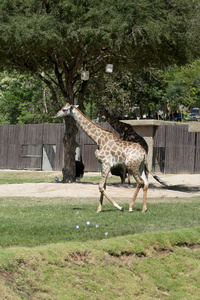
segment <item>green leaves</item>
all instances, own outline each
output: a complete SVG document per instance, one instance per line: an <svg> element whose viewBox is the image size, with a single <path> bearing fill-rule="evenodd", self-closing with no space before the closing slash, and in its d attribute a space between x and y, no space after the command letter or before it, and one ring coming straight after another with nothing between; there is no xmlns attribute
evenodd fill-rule
<svg viewBox="0 0 200 300"><path fill-rule="evenodd" d="M48 113L49 105L47 105L48 94L45 90L45 86L40 81L30 77L27 75L22 75L16 72L12 74L4 73L0 74L0 124L15 124L38 123L44 122L49 120Z"/></svg>
<svg viewBox="0 0 200 300"><path fill-rule="evenodd" d="M37 76L47 85L51 92L54 106L62 106L63 98L73 102L75 97L82 107L84 97L88 88L93 89L94 83L91 79L103 69L108 62L113 62L115 66L115 72L119 70L117 77L128 70L157 67L158 68L173 64L184 64L199 55L199 35L200 23L199 0L190 1L186 0L157 0L153 1L147 0L130 0L124 1L105 0L101 1L59 0L17 0L13 1L5 0L0 2L0 62L1 68L15 68L26 71ZM129 97L130 91L127 87L123 90L121 86L117 95L120 103ZM81 72L85 67L90 73L90 81L82 82L80 76ZM154 99L159 97L159 91L152 88L149 94L154 95ZM95 102L99 97L95 96ZM43 71L44 76L40 76Z"/></svg>
<svg viewBox="0 0 200 300"><path fill-rule="evenodd" d="M200 61L196 59L192 64L184 66L179 68L176 66L171 67L167 71L163 72L163 81L166 85L165 91L164 100L169 102L169 104L173 110L177 110L180 104L190 108L195 105L199 106L200 104L199 100L200 84L200 78L199 74L200 70Z"/></svg>

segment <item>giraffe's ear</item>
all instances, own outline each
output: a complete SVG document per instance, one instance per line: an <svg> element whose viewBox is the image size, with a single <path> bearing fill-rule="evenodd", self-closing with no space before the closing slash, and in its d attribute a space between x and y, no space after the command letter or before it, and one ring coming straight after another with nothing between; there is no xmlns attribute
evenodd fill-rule
<svg viewBox="0 0 200 300"><path fill-rule="evenodd" d="M74 105L76 109L77 107L78 109L79 105Z"/></svg>

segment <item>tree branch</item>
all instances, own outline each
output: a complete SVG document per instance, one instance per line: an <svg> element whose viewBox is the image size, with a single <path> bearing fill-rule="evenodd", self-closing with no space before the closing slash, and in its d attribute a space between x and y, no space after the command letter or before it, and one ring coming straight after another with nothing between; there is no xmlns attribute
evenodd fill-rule
<svg viewBox="0 0 200 300"><path fill-rule="evenodd" d="M52 63L54 67L54 69L55 75L58 81L58 84L57 84L59 87L65 99L66 97L67 99L67 92L65 88L62 76L62 74L63 73L59 72L58 65L55 59L50 55L49 54L49 58Z"/></svg>

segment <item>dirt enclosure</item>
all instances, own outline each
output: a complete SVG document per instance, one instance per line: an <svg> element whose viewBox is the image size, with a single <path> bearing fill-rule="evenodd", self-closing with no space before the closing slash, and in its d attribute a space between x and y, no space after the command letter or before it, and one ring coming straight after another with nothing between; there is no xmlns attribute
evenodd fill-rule
<svg viewBox="0 0 200 300"><path fill-rule="evenodd" d="M99 198L99 193L98 184L86 183L79 182L66 184L50 182L42 182L40 183L33 183L11 184L4 184L0 185L1 190L0 197L69 197L82 198L86 197ZM150 184L148 192L148 198L157 198L161 199L168 198L190 198L196 196L200 196L200 174L178 174L174 175L164 174L159 174L159 177L169 186L167 188L161 185L149 174L149 180ZM116 199L123 198L131 198L134 192L135 184L132 177L130 186L127 184L123 185L117 184L107 184L107 193L112 197ZM142 198L142 191L141 189L137 198ZM88 175L100 175L98 174L91 174L85 173ZM52 177L56 176L56 171Z"/></svg>

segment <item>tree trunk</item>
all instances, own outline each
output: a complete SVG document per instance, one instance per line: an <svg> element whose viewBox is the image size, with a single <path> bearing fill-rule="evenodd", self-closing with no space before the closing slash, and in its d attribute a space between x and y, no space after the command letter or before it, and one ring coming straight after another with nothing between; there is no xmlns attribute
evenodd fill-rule
<svg viewBox="0 0 200 300"><path fill-rule="evenodd" d="M78 145L76 141L76 135L78 131L75 120L71 117L66 117L65 120L65 132L63 140L64 148L64 168L62 169L63 175L63 183L70 182L75 182L76 180L75 160L75 152L76 148Z"/></svg>
<svg viewBox="0 0 200 300"><path fill-rule="evenodd" d="M63 183L70 182L75 182L76 180L76 174L75 153L76 149L79 145L76 141L76 135L78 131L75 120L71 117L66 117L65 120L65 132L63 140L64 146L64 168L62 169L63 177ZM68 75L67 86L68 98L68 102L71 103L75 104L74 101L74 97L73 84L70 84L73 82L72 77L73 74ZM81 109L83 108L83 101L84 95L86 91L88 83L83 81L81 89L79 92L78 102L80 110Z"/></svg>

